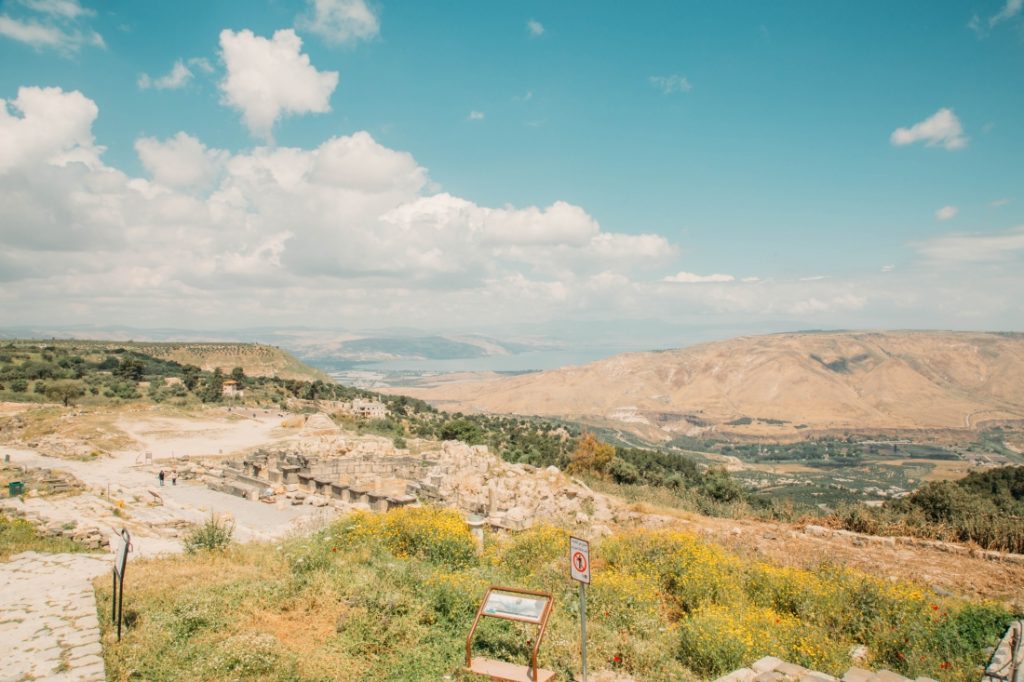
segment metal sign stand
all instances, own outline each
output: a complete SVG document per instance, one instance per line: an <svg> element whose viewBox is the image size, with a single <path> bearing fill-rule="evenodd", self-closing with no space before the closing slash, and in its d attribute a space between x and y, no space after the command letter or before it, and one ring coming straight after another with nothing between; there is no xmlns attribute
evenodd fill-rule
<svg viewBox="0 0 1024 682"><path fill-rule="evenodd" d="M485 595L466 640L465 665L469 672L488 677L492 680L504 682L551 682L555 676L554 671L538 668L538 651L546 630L552 607L553 597L548 593L509 587L491 586ZM527 667L508 662L472 656L472 640L482 617L488 617L540 626L531 650L530 663Z"/></svg>
<svg viewBox="0 0 1024 682"><path fill-rule="evenodd" d="M587 682L587 646L586 623L586 587L591 581L589 550L589 543L585 540L570 536L570 549L569 554L570 574L571 578L579 582L580 617L581 635L582 682Z"/></svg>
<svg viewBox="0 0 1024 682"><path fill-rule="evenodd" d="M126 528L121 530L121 544L117 553L113 569L112 604L112 621L117 623L117 640L121 639L124 576L127 562L127 555L131 548L131 542L130 535Z"/></svg>

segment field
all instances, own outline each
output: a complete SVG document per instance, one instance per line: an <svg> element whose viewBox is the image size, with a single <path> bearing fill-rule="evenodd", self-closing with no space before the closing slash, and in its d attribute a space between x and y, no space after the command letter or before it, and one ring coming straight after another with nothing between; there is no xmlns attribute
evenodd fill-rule
<svg viewBox="0 0 1024 682"><path fill-rule="evenodd" d="M544 526L508 537L489 537L480 556L463 522L456 513L424 508L393 511L383 516L355 513L314 535L273 545L245 545L132 564L126 589L126 635L118 644L107 627L104 653L110 680L134 680L143 670L147 679L385 680L468 679L461 670L464 642L479 598L489 584L509 584L553 592L556 604L539 662L567 679L579 666L575 588L565 575L566 531ZM870 651L865 665L946 680L977 679L985 652L1013 614L998 604L939 597L915 584L890 582L826 564L807 571L746 559L682 531L633 531L607 537L593 549L594 580L588 597L591 670L615 668L647 682L709 678L770 654L840 676L850 666L850 646L863 643ZM475 646L476 654L525 662L527 626L485 619ZM109 582L97 579L100 613L109 607Z"/></svg>

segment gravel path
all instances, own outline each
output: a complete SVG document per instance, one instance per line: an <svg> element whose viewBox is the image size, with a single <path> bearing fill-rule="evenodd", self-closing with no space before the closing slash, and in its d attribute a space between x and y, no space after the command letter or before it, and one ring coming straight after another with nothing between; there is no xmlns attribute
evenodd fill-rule
<svg viewBox="0 0 1024 682"><path fill-rule="evenodd" d="M112 569L110 555L52 554L25 552L0 565L0 651L4 652L0 673L0 682L100 681L106 679L101 651L99 623L91 580Z"/></svg>

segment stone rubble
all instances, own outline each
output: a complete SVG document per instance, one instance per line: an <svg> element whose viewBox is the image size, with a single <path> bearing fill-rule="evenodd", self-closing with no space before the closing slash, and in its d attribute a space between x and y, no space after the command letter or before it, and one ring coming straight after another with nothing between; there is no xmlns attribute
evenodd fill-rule
<svg viewBox="0 0 1024 682"><path fill-rule="evenodd" d="M921 677L912 680L889 670L880 670L876 672L853 666L839 678L825 673L808 669L773 656L765 656L746 668L741 668L719 678L714 682L937 682L931 678Z"/></svg>
<svg viewBox="0 0 1024 682"><path fill-rule="evenodd" d="M455 507L470 515L484 517L493 529L521 530L541 521L585 525L598 535L607 534L609 524L635 521L641 516L627 509L624 504L592 490L553 467L540 469L526 464L508 464L482 445L470 446L457 441L445 441L440 448L412 456L407 449L395 449L387 438L357 439L341 436L326 436L293 444L290 450L271 452L262 450L238 460L202 466L202 479L213 489L272 504L330 506L340 509L364 508L380 511L416 503Z"/></svg>

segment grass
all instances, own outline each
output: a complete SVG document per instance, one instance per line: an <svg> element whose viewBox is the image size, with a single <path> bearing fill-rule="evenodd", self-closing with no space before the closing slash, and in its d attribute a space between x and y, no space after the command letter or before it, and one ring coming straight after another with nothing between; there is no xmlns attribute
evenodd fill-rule
<svg viewBox="0 0 1024 682"><path fill-rule="evenodd" d="M508 537L488 537L482 556L476 554L465 525L455 512L427 508L397 510L385 515L353 514L312 536L271 544L229 545L226 549L134 562L124 592L127 629L118 644L106 623L103 641L108 679L317 681L469 679L462 670L464 642L480 598L489 584L508 584L553 592L555 599L549 630L541 650L540 663L568 680L579 667L576 588L566 575L567 532L544 526ZM840 676L850 666L849 647L863 643L870 649L869 666L945 680L978 679L984 648L996 640L1012 616L1003 606L932 596L913 585L893 583L828 565L810 571L748 561L691 535L673 531L636 531L611 536L593 546L594 581L587 596L590 669L619 669L645 682L707 679L770 654ZM474 643L474 653L526 663L530 627L485 618ZM96 582L100 614L110 607L110 592L106 579Z"/></svg>
<svg viewBox="0 0 1024 682"><path fill-rule="evenodd" d="M8 517L0 512L0 561L7 561L13 555L28 551L33 551L43 553L75 553L92 551L83 545L65 537L47 537L39 533L37 526L23 519Z"/></svg>

